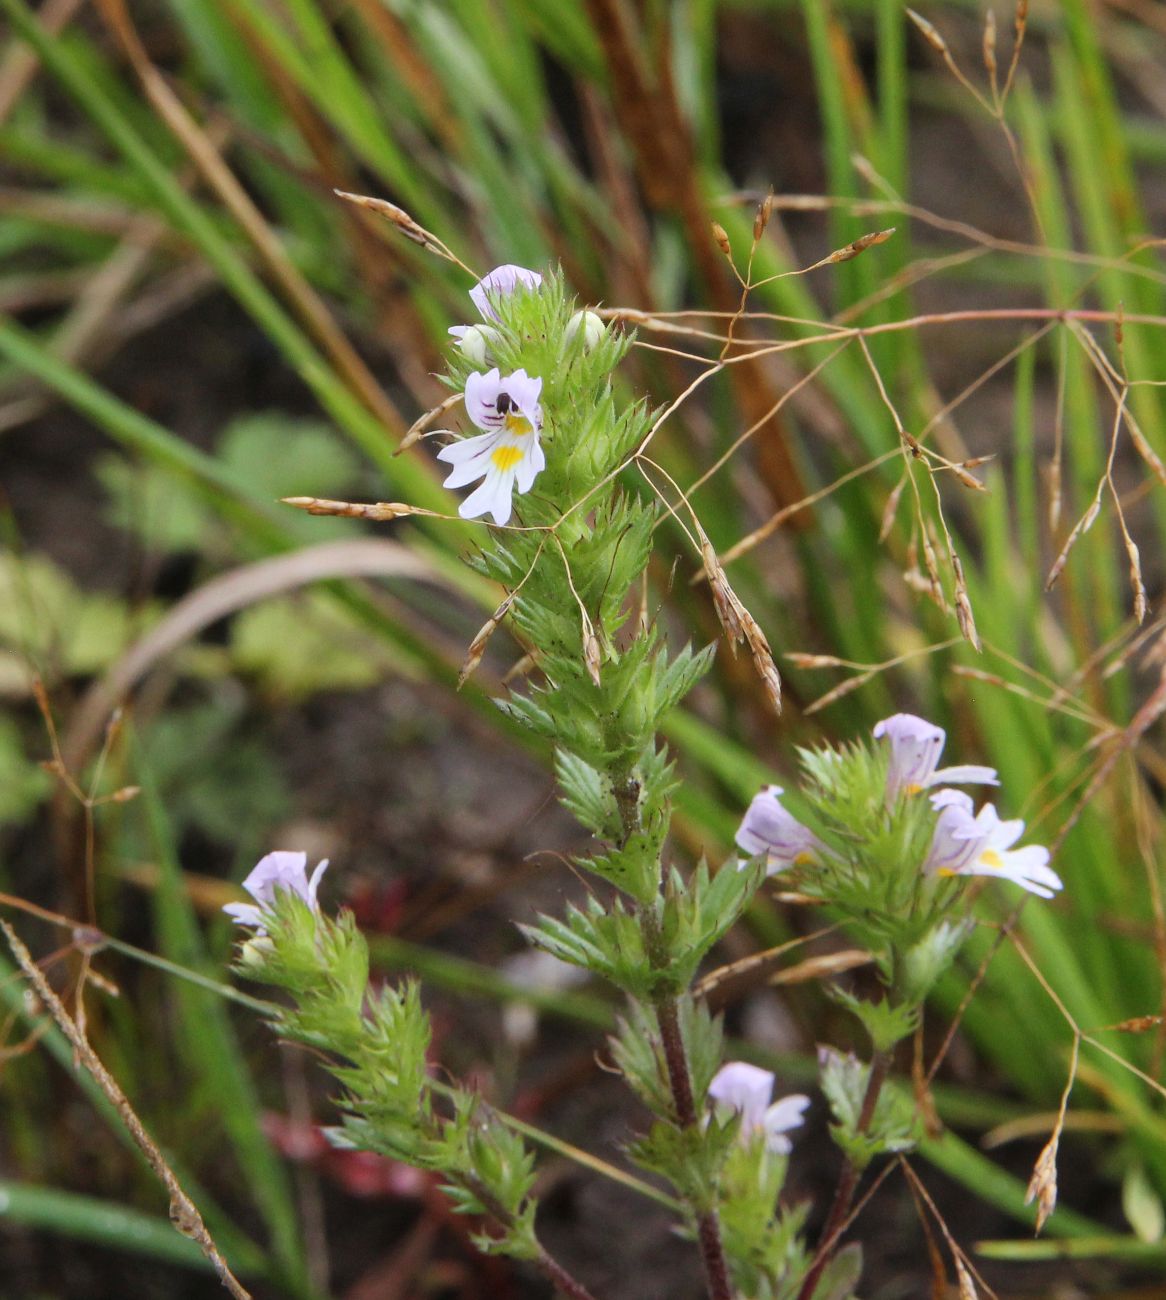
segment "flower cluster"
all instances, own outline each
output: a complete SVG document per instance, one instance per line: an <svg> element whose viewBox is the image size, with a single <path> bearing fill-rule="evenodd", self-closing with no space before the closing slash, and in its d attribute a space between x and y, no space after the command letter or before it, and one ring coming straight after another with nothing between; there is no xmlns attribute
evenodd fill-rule
<svg viewBox="0 0 1166 1300"><path fill-rule="evenodd" d="M791 1143L786 1134L803 1123L803 1114L810 1104L810 1098L800 1094L789 1095L770 1104L775 1077L770 1071L744 1062L730 1062L723 1066L712 1079L708 1091L709 1098L718 1110L737 1113L741 1116L740 1139L747 1143L760 1133L764 1134L766 1148L770 1153L784 1155L791 1151Z"/></svg>
<svg viewBox="0 0 1166 1300"><path fill-rule="evenodd" d="M984 804L976 814L971 797L950 787L953 783L999 785L998 775L993 768L973 764L938 769L946 735L943 729L914 715L899 713L876 724L873 736L888 743L884 800L887 809L922 792L934 790L928 800L936 815L930 849L922 865L923 876L994 876L1006 879L1041 897L1050 898L1063 884L1049 866L1048 849L1033 845L1012 849L1024 831L1023 820L1001 820L992 804ZM768 785L752 800L738 831L735 843L750 857L765 856L770 876L796 866L820 864L829 851L819 836L792 815L781 802L782 788Z"/></svg>
<svg viewBox="0 0 1166 1300"><path fill-rule="evenodd" d="M497 366L485 373L473 372L467 377L464 395L466 411L473 424L484 431L481 435L459 440L438 452L438 459L454 466L443 485L454 490L481 479L482 483L462 503L458 513L469 520L489 513L499 527L510 520L515 485L520 495L529 491L538 473L545 467L545 455L538 439L542 429L541 378L529 376L523 368L503 377ZM543 281L538 273L512 264L496 268L469 291L471 298L487 325L451 327L450 333L458 337L463 354L479 365L485 361L487 349L497 337L498 303L516 291L537 292Z"/></svg>

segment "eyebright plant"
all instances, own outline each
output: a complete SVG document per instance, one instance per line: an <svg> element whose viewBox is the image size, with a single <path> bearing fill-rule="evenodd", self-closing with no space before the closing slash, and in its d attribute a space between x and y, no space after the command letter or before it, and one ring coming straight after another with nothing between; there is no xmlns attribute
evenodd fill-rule
<svg viewBox="0 0 1166 1300"><path fill-rule="evenodd" d="M532 679L498 706L551 745L562 801L594 838L575 865L597 882L586 903L520 926L534 950L610 982L627 998L609 1056L651 1117L626 1153L673 1188L680 1232L697 1243L712 1299L802 1300L851 1297L861 1267L857 1246L838 1253L834 1244L859 1172L875 1155L907 1149L914 1140L914 1108L899 1092L884 1089L893 1046L916 1025L923 1000L968 933L971 875L1001 875L1046 895L1060 886L1041 848L1012 849L1022 830L942 783L996 783L989 768L938 768L944 732L907 714L880 723L874 743L802 753L805 778L792 812L772 785L753 799L736 838L744 857L713 873L703 861L686 878L666 860L676 768L658 738L662 721L705 673L715 647L670 649L647 605L647 577L659 504L628 468L654 425L644 402L617 403L611 377L632 341L568 299L561 278L507 265L492 272L470 292L485 324L457 327L446 383L463 398L467 420L482 433L455 438L439 452L451 491L478 483L458 508L466 519L488 515L496 524L468 563L503 589L503 599L471 646L462 677L474 669L491 634L505 618L534 662ZM277 853L263 860L245 883L255 901L228 910L259 937L244 945L240 970L288 991L292 1005L275 1018L279 1033L320 1051L345 1089L337 1142L387 1154L439 1174L459 1210L480 1216L482 1248L534 1262L570 1297L589 1295L537 1241L533 1157L508 1119L471 1090L434 1080L427 1065L431 1031L415 984L369 990L367 949L349 912L331 918L316 906L322 864L308 880L304 854ZM821 1246L812 1256L802 1242L806 1209L780 1204L791 1138L809 1101L801 1095L772 1102L773 1075L745 1062L724 1063L721 1023L690 990L699 967L769 875L780 874L847 926L873 955L886 992L877 1003L836 992L868 1028L875 1049L869 1064L824 1048L821 1081L847 1161ZM777 700L779 683L765 636L732 590L698 521L692 519L713 604L731 643L746 641L767 691ZM346 503L323 503L343 513L362 513Z"/></svg>

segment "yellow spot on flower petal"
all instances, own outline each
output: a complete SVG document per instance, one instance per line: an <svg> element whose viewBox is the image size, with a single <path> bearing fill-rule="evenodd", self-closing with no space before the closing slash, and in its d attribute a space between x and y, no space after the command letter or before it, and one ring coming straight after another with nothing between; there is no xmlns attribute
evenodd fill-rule
<svg viewBox="0 0 1166 1300"><path fill-rule="evenodd" d="M989 868L998 870L1003 866L1000 854L995 850L989 849L980 854L979 862Z"/></svg>
<svg viewBox="0 0 1166 1300"><path fill-rule="evenodd" d="M500 471L505 472L513 469L522 461L524 454L522 449L512 446L499 446L491 454L491 461Z"/></svg>
<svg viewBox="0 0 1166 1300"><path fill-rule="evenodd" d="M814 861L814 856L812 852L805 850L796 855L793 865L799 866L812 864Z"/></svg>
<svg viewBox="0 0 1166 1300"><path fill-rule="evenodd" d="M508 432L513 435L524 436L532 432L532 426L526 417L515 411L512 411L505 416L505 426Z"/></svg>

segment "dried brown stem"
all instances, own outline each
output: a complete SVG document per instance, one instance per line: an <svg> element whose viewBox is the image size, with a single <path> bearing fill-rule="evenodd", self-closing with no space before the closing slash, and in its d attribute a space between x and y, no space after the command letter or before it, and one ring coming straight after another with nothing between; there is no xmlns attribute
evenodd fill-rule
<svg viewBox="0 0 1166 1300"><path fill-rule="evenodd" d="M15 932L6 922L0 919L0 928L14 957L57 1025L73 1047L75 1059L88 1073L114 1107L130 1135L165 1188L170 1198L170 1218L177 1230L197 1243L215 1271L225 1289L237 1300L250 1300L250 1294L236 1279L210 1235L197 1208L184 1190L118 1084L89 1043L78 1023L71 1017Z"/></svg>

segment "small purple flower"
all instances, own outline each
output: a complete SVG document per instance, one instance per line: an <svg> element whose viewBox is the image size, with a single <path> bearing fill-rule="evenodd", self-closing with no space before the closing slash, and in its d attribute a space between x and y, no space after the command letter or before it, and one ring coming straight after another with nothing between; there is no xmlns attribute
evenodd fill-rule
<svg viewBox="0 0 1166 1300"><path fill-rule="evenodd" d="M539 273L514 264L506 264L496 268L484 277L469 293L472 300L484 319L488 321L498 320L498 316L495 305L498 300L511 294L520 286L528 290L535 290L542 284L542 278Z"/></svg>
<svg viewBox="0 0 1166 1300"><path fill-rule="evenodd" d="M945 789L932 796L931 801L938 813L932 844L923 868L926 874L943 876L966 875L993 876L1009 880L1036 895L1048 899L1063 887L1061 880L1049 866L1050 854L1046 847L1033 845L1012 849L1024 830L1024 821L1017 819L1002 821L991 803L983 805L977 815L972 816L972 798L961 792Z"/></svg>
<svg viewBox="0 0 1166 1300"><path fill-rule="evenodd" d="M800 1094L790 1095L770 1104L775 1077L771 1072L744 1062L730 1062L721 1068L710 1083L708 1094L711 1100L721 1108L739 1113L741 1117L740 1136L747 1143L758 1132L764 1132L767 1150L774 1154L789 1154L791 1143L786 1133L802 1124L804 1111L810 1105L810 1098Z"/></svg>
<svg viewBox="0 0 1166 1300"><path fill-rule="evenodd" d="M793 866L812 861L822 846L820 840L791 814L780 801L781 787L773 785L764 788L752 799L734 841L748 856L767 855L767 875L772 876Z"/></svg>
<svg viewBox="0 0 1166 1300"><path fill-rule="evenodd" d="M877 723L873 732L875 739L888 738L891 748L887 777L886 798L891 803L902 793L913 793L943 783L999 784L996 771L986 766L966 765L936 770L946 737L943 729L915 715L900 713Z"/></svg>
<svg viewBox="0 0 1166 1300"><path fill-rule="evenodd" d="M523 368L504 378L496 367L485 374L474 372L467 377L464 397L467 413L476 426L488 432L455 442L440 451L437 458L454 466L443 485L449 488L462 487L480 478L485 480L458 508L462 518L476 518L488 512L500 526L510 519L514 486L521 494L529 491L537 474L545 467L545 455L538 441L543 419L539 400L543 379L528 376Z"/></svg>
<svg viewBox="0 0 1166 1300"><path fill-rule="evenodd" d="M239 924L255 928L257 935L265 935L264 914L274 904L277 892L284 891L298 895L313 911L318 911L317 892L320 880L329 862L325 859L319 863L309 879L306 872L307 856L305 852L275 851L264 856L243 882L243 888L255 899L255 903L235 903L224 905L223 910Z"/></svg>

